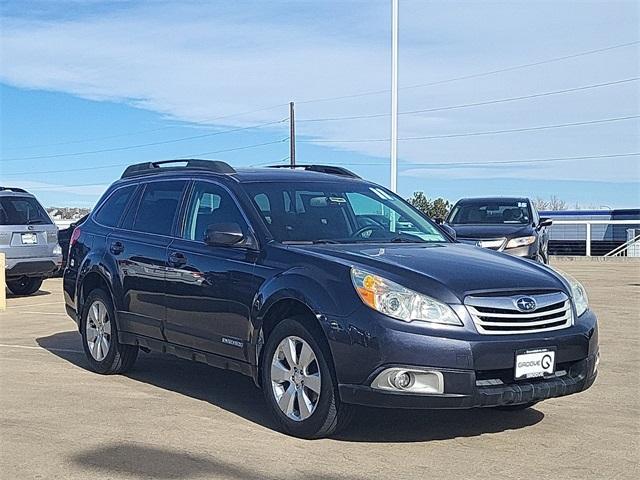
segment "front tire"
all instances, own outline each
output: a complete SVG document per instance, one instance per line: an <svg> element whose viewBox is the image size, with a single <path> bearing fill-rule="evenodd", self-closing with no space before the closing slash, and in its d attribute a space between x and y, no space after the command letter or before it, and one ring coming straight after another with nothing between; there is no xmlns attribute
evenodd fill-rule
<svg viewBox="0 0 640 480"><path fill-rule="evenodd" d="M311 332L299 319L291 318L278 323L269 336L265 345L260 369L263 390L268 407L284 431L293 436L309 439L325 437L330 435L347 424L351 417L352 407L340 402L335 377L330 366L330 352L325 343L315 337Z"/></svg>
<svg viewBox="0 0 640 480"><path fill-rule="evenodd" d="M11 292L15 295L26 296L33 294L39 290L43 282L43 278L33 277L22 277L15 280L11 280L7 281L7 286Z"/></svg>
<svg viewBox="0 0 640 480"><path fill-rule="evenodd" d="M119 343L113 305L109 295L101 289L96 289L91 292L86 300L81 319L81 331L84 350L92 371L103 374L117 374L127 372L136 361L138 353L138 347Z"/></svg>

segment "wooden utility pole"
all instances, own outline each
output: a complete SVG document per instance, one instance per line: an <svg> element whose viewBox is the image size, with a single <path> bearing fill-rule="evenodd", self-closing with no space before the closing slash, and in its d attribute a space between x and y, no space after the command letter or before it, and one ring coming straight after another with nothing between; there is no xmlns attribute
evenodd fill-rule
<svg viewBox="0 0 640 480"><path fill-rule="evenodd" d="M296 142L295 139L295 121L294 102L290 102L289 106L290 122L290 162L291 168L295 168L296 163L295 154L296 154L295 149Z"/></svg>

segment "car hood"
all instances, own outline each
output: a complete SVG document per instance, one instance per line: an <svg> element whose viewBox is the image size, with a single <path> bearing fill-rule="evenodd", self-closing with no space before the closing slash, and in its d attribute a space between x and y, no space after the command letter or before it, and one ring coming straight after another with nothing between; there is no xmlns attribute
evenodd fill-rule
<svg viewBox="0 0 640 480"><path fill-rule="evenodd" d="M533 235L533 228L529 225L515 224L496 224L494 225L449 225L456 231L457 237L462 238L485 239L498 238L502 237L511 238L519 236Z"/></svg>
<svg viewBox="0 0 640 480"><path fill-rule="evenodd" d="M369 244L289 246L295 250L341 263L347 266L365 269L385 277L406 287L451 303L463 302L465 295L495 292L514 292L567 291L563 282L557 274L547 267L540 264L504 254L459 243L444 244Z"/></svg>

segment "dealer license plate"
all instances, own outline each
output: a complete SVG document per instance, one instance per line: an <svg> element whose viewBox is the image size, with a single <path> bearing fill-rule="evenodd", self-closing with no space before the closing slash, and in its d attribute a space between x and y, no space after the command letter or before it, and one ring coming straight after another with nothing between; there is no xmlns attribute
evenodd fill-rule
<svg viewBox="0 0 640 480"><path fill-rule="evenodd" d="M37 235L34 233L23 233L21 236L21 240L23 245L30 245L37 244Z"/></svg>
<svg viewBox="0 0 640 480"><path fill-rule="evenodd" d="M521 353L516 354L515 377L516 380L521 379L533 378L546 376L554 373L555 369L555 351L551 350L542 349L540 350L531 350Z"/></svg>

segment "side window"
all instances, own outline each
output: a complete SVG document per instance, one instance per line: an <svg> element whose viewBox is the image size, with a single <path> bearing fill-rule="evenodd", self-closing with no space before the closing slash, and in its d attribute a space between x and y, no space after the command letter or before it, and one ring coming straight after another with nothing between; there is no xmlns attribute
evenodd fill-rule
<svg viewBox="0 0 640 480"><path fill-rule="evenodd" d="M116 227L135 189L135 185L131 185L116 190L106 201L98 211L95 218L97 222L103 225L111 227Z"/></svg>
<svg viewBox="0 0 640 480"><path fill-rule="evenodd" d="M225 189L217 185L206 182L196 182L191 197L187 210L183 238L190 240L204 242L206 233L209 226L215 224L236 223L246 232L247 226L243 216L238 207L233 199Z"/></svg>
<svg viewBox="0 0 640 480"><path fill-rule="evenodd" d="M272 224L271 211L271 207L269 199L267 195L263 193L260 193L254 196L254 202L258 207L263 217L268 224Z"/></svg>
<svg viewBox="0 0 640 480"><path fill-rule="evenodd" d="M133 230L147 233L151 233L170 236L173 224L186 183L185 181L161 181L148 183L142 195L133 226Z"/></svg>

